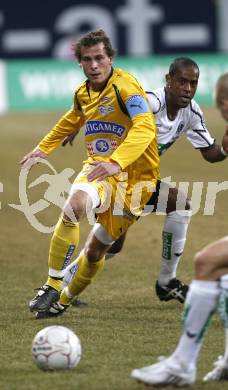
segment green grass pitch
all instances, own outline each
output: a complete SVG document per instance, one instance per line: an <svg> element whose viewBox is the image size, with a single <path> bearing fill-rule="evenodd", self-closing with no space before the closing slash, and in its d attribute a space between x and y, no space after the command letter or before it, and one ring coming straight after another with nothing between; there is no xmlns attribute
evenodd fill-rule
<svg viewBox="0 0 228 390"><path fill-rule="evenodd" d="M130 229L125 247L120 255L107 263L103 272L83 294L82 298L88 302L88 306L69 310L61 319L36 321L28 309L28 302L34 294L33 289L40 286L46 279L48 247L51 235L38 232L29 223L23 213L10 207L9 204L20 204L18 182L20 171L19 160L36 145L39 140L54 124L59 117L59 113L39 113L5 115L0 118L1 133L0 154L1 158L0 171L0 181L3 186L0 196L1 207L0 216L1 300L0 327L1 344L0 363L0 390L76 390L133 390L142 389L143 385L137 383L128 376L133 368L151 364L160 355L166 355L173 351L181 332L181 320L182 306L179 302L160 303L154 294L154 284L158 273L161 249L161 234L164 216L152 215L142 218ZM194 150L185 139L179 141L161 159L161 177L171 176L173 181L190 181L190 196L193 181L204 182L201 206L197 214L193 216L181 265L178 270L178 277L188 283L193 277L193 254L208 242L227 234L227 191L220 192L217 197L214 216L203 216L206 195L207 183L213 181L219 182L226 181L228 169L227 161L216 164L210 164L204 161L199 152ZM39 371L31 359L31 343L34 336L39 330L50 324L59 324L70 327L80 337L82 345L82 360L73 371L57 373L46 373ZM192 389L224 389L224 384L220 383L203 385L201 381L203 375L211 369L213 361L223 352L224 330L217 315L213 320L200 355L197 382ZM79 173L85 153L82 144L82 136L78 137L74 147L61 148L50 156L49 160L58 172L68 167ZM226 126L215 109L207 109L205 113L209 128L219 143ZM60 211L58 207L51 205L36 215L45 226L52 226L56 221ZM46 182L28 190L30 205L41 198L48 187ZM43 173L51 173L46 166L35 166L27 179L29 184ZM90 227L85 221L82 225L81 246Z"/></svg>

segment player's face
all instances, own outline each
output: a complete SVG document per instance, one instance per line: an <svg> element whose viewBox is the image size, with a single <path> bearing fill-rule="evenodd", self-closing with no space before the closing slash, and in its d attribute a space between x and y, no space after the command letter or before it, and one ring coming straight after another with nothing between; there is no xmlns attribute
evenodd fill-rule
<svg viewBox="0 0 228 390"><path fill-rule="evenodd" d="M112 65L112 58L107 55L106 51L103 43L99 43L91 47L82 47L81 52L81 60L80 64L85 74L88 79L93 90L97 91L101 90L104 86L108 78L111 73Z"/></svg>
<svg viewBox="0 0 228 390"><path fill-rule="evenodd" d="M224 119L228 122L228 99L221 99L217 98L216 100L217 102L217 106L220 111L221 114Z"/></svg>
<svg viewBox="0 0 228 390"><path fill-rule="evenodd" d="M198 83L199 75L198 69L193 66L189 66L187 67L180 67L177 71L174 76L167 75L167 80L168 92L171 100L174 105L179 108L186 108L194 96L197 88Z"/></svg>

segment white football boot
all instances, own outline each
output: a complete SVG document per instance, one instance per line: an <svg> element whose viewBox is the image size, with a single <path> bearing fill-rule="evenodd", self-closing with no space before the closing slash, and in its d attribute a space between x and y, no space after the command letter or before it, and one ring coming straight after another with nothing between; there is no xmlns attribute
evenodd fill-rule
<svg viewBox="0 0 228 390"><path fill-rule="evenodd" d="M179 387L194 384L196 377L196 368L189 369L180 362L173 358L160 357L158 363L138 369L134 369L131 374L131 377L145 384L157 385L160 386L171 385Z"/></svg>
<svg viewBox="0 0 228 390"><path fill-rule="evenodd" d="M219 356L217 361L215 362L214 363L215 368L211 371L206 374L203 379L204 382L214 381L227 380L228 380L228 362L224 360L223 356Z"/></svg>

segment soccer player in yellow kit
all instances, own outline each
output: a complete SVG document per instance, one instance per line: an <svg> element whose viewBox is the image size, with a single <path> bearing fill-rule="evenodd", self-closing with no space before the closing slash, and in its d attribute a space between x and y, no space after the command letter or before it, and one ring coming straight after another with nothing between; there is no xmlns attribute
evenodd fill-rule
<svg viewBox="0 0 228 390"><path fill-rule="evenodd" d="M75 91L73 108L66 113L33 151L26 155L21 162L23 167L30 166L40 158L46 158L48 154L58 147L66 136L85 127L85 143L89 157L84 163L83 168L75 180L62 214L57 224L51 241L48 260L49 274L47 281L38 291L37 295L29 302L29 310L37 312L37 318L43 318L49 315L49 309L60 299L58 306L64 310L69 304L74 296L78 296L87 286L104 265L105 254L115 240L128 229L131 224L137 219L139 209L142 209L150 198L159 178L159 160L155 122L145 92L134 77L125 71L118 69L113 69L112 64L114 52L108 37L100 30L84 35L75 46L75 55L87 78L87 80ZM64 271L78 245L79 239L79 223L84 216L96 209L97 219L81 253L78 263L78 271L68 287L64 289L60 296ZM134 203L132 198L137 198L138 202Z"/></svg>

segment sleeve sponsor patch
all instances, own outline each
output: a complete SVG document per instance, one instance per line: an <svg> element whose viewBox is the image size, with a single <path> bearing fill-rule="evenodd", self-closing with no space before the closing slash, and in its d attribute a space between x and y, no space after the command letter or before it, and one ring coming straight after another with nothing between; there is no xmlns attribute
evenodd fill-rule
<svg viewBox="0 0 228 390"><path fill-rule="evenodd" d="M148 103L145 98L141 95L133 95L127 100L126 105L128 112L131 118L139 114L147 113L150 112L149 106Z"/></svg>

